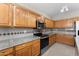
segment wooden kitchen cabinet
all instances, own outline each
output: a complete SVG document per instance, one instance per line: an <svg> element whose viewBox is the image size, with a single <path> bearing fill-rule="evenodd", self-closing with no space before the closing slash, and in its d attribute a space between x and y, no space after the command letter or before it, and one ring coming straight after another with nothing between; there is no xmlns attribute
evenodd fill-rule
<svg viewBox="0 0 79 59"><path fill-rule="evenodd" d="M74 37L72 35L62 34L57 34L56 37L56 42L60 42L66 44L73 46L74 46L75 42L74 44L75 40L74 42Z"/></svg>
<svg viewBox="0 0 79 59"><path fill-rule="evenodd" d="M29 11L28 20L28 27L32 28L36 28L36 18L34 13L30 12Z"/></svg>
<svg viewBox="0 0 79 59"><path fill-rule="evenodd" d="M28 48L28 46L20 50L16 51L16 56L31 56L31 47L29 46Z"/></svg>
<svg viewBox="0 0 79 59"><path fill-rule="evenodd" d="M56 34L53 34L52 37L53 40L52 41L54 44L56 41Z"/></svg>
<svg viewBox="0 0 79 59"><path fill-rule="evenodd" d="M64 21L65 20L57 20L59 21L55 21L55 28L63 28L65 24Z"/></svg>
<svg viewBox="0 0 79 59"><path fill-rule="evenodd" d="M0 51L0 56L10 56L8 55L12 56L15 54L13 54L14 52L13 48L8 48Z"/></svg>
<svg viewBox="0 0 79 59"><path fill-rule="evenodd" d="M51 20L45 19L45 24L46 28L53 28L54 27L54 23L53 20Z"/></svg>
<svg viewBox="0 0 79 59"><path fill-rule="evenodd" d="M7 55L5 56L14 56L14 54L12 53Z"/></svg>
<svg viewBox="0 0 79 59"><path fill-rule="evenodd" d="M70 20L66 20L64 21L65 23L64 27L68 28L69 27L73 27L74 25L74 20L68 19Z"/></svg>
<svg viewBox="0 0 79 59"><path fill-rule="evenodd" d="M59 21L55 21L55 28L60 28L60 26L61 26Z"/></svg>
<svg viewBox="0 0 79 59"><path fill-rule="evenodd" d="M64 28L73 27L74 23L73 20L68 19L70 20L68 20L64 19L66 20L61 20L55 21L55 28Z"/></svg>
<svg viewBox="0 0 79 59"><path fill-rule="evenodd" d="M19 45L18 44L15 48L15 55L18 56L38 56L40 53L40 40L38 39L31 41L30 42Z"/></svg>
<svg viewBox="0 0 79 59"><path fill-rule="evenodd" d="M29 43L26 43L16 46L15 51L16 51L15 55L18 56L31 56L32 55L31 50L32 52L32 42L27 42Z"/></svg>
<svg viewBox="0 0 79 59"><path fill-rule="evenodd" d="M28 24L28 23L29 11L27 9L25 12L25 27L29 27Z"/></svg>
<svg viewBox="0 0 79 59"><path fill-rule="evenodd" d="M25 10L20 7L16 6L14 6L15 12L15 16L14 23L13 23L15 27L25 27L25 23L26 25L25 20L26 15Z"/></svg>
<svg viewBox="0 0 79 59"><path fill-rule="evenodd" d="M0 6L0 26L11 26L12 24L12 10L13 6L11 4L7 4L1 3Z"/></svg>
<svg viewBox="0 0 79 59"><path fill-rule="evenodd" d="M40 53L40 39L39 39L32 41L32 56L38 56Z"/></svg>
<svg viewBox="0 0 79 59"><path fill-rule="evenodd" d="M49 45L51 45L55 43L55 35L50 35L49 38Z"/></svg>

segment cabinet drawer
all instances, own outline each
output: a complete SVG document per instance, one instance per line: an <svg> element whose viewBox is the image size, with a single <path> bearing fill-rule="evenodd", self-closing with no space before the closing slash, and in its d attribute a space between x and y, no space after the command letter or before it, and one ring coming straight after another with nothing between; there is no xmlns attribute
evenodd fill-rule
<svg viewBox="0 0 79 59"><path fill-rule="evenodd" d="M16 56L31 56L31 46L28 46L24 48L16 51Z"/></svg>
<svg viewBox="0 0 79 59"><path fill-rule="evenodd" d="M34 44L37 43L41 42L39 41L41 40L37 39L33 41Z"/></svg>
<svg viewBox="0 0 79 59"><path fill-rule="evenodd" d="M0 56L4 56L9 54L13 52L13 48L7 48L9 49L1 50L0 52Z"/></svg>
<svg viewBox="0 0 79 59"><path fill-rule="evenodd" d="M16 45L16 50L19 50L24 48L24 47L32 45L32 42L26 42L28 43L21 44L17 46Z"/></svg>
<svg viewBox="0 0 79 59"><path fill-rule="evenodd" d="M31 54L34 56L38 56L40 53L40 51L36 50L38 51L35 51Z"/></svg>
<svg viewBox="0 0 79 59"><path fill-rule="evenodd" d="M12 53L7 55L5 56L14 56Z"/></svg>

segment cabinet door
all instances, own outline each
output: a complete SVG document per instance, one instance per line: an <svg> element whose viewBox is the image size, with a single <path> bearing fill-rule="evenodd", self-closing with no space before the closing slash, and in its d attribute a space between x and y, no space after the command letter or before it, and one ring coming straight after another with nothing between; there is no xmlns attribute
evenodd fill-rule
<svg viewBox="0 0 79 59"><path fill-rule="evenodd" d="M53 21L51 20L45 19L45 24L47 28L53 28Z"/></svg>
<svg viewBox="0 0 79 59"><path fill-rule="evenodd" d="M56 35L54 35L56 34L52 35L52 43L55 43L56 41Z"/></svg>
<svg viewBox="0 0 79 59"><path fill-rule="evenodd" d="M36 26L36 19L35 15L30 12L29 11L28 20L28 27L33 28L37 27Z"/></svg>
<svg viewBox="0 0 79 59"><path fill-rule="evenodd" d="M53 44L52 43L52 39L53 40L51 35L50 37L49 35L49 45Z"/></svg>
<svg viewBox="0 0 79 59"><path fill-rule="evenodd" d="M45 25L48 29L49 25L49 22L46 18L45 20Z"/></svg>
<svg viewBox="0 0 79 59"><path fill-rule="evenodd" d="M53 28L53 21L51 20L49 20L49 28Z"/></svg>
<svg viewBox="0 0 79 59"><path fill-rule="evenodd" d="M61 22L59 21L55 21L55 28L61 28Z"/></svg>
<svg viewBox="0 0 79 59"><path fill-rule="evenodd" d="M25 11L21 8L16 6L15 9L15 21L14 26L19 27L25 27Z"/></svg>
<svg viewBox="0 0 79 59"><path fill-rule="evenodd" d="M13 52L13 48L10 48L6 49L0 51L0 56L6 56L10 54L11 54L15 53Z"/></svg>
<svg viewBox="0 0 79 59"><path fill-rule="evenodd" d="M16 51L16 56L31 56L31 46L27 46L21 49Z"/></svg>
<svg viewBox="0 0 79 59"><path fill-rule="evenodd" d="M55 35L50 35L49 38L49 45L53 44L54 42L55 44Z"/></svg>
<svg viewBox="0 0 79 59"><path fill-rule="evenodd" d="M73 27L74 23L74 20L72 20L68 19L70 20L65 20L65 27Z"/></svg>
<svg viewBox="0 0 79 59"><path fill-rule="evenodd" d="M58 20L60 21L55 21L55 27L58 28L65 28L72 27L74 23L74 21L72 20Z"/></svg>
<svg viewBox="0 0 79 59"><path fill-rule="evenodd" d="M54 21L51 21L52 27L53 29L54 27Z"/></svg>
<svg viewBox="0 0 79 59"><path fill-rule="evenodd" d="M15 51L16 51L15 55L18 56L31 56L32 46L32 42L26 42L28 43L21 44L15 47Z"/></svg>
<svg viewBox="0 0 79 59"><path fill-rule="evenodd" d="M25 12L25 27L28 27L28 18L29 14L28 16L29 12L27 9Z"/></svg>
<svg viewBox="0 0 79 59"><path fill-rule="evenodd" d="M32 49L32 55L34 56L38 56L40 53L40 40L36 39L38 40L34 40L33 42Z"/></svg>
<svg viewBox="0 0 79 59"><path fill-rule="evenodd" d="M12 5L10 4L0 4L0 26L11 26L12 16Z"/></svg>
<svg viewBox="0 0 79 59"><path fill-rule="evenodd" d="M63 34L60 34L56 35L56 41L62 43L74 46L74 40L73 36Z"/></svg>
<svg viewBox="0 0 79 59"><path fill-rule="evenodd" d="M74 46L74 37L69 35L65 35L64 37L63 35L64 41L64 43L69 45Z"/></svg>
<svg viewBox="0 0 79 59"><path fill-rule="evenodd" d="M59 42L63 42L63 36L61 34L57 34L56 37L56 41Z"/></svg>

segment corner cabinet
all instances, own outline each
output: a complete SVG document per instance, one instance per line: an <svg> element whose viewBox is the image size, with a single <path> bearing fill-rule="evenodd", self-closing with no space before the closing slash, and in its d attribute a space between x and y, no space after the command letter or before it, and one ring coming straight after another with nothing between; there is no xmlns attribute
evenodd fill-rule
<svg viewBox="0 0 79 59"><path fill-rule="evenodd" d="M56 42L58 42L66 44L73 46L74 46L75 42L74 37L72 35L62 34L56 34Z"/></svg>
<svg viewBox="0 0 79 59"><path fill-rule="evenodd" d="M74 23L73 20L69 19L69 20L64 19L66 20L61 20L55 21L55 28L66 28L73 27Z"/></svg>
<svg viewBox="0 0 79 59"><path fill-rule="evenodd" d="M12 8L13 8L12 4L7 4L1 3L0 6L0 26L11 26L12 24Z"/></svg>
<svg viewBox="0 0 79 59"><path fill-rule="evenodd" d="M53 20L51 20L45 19L45 24L46 28L53 28L54 27L54 23Z"/></svg>

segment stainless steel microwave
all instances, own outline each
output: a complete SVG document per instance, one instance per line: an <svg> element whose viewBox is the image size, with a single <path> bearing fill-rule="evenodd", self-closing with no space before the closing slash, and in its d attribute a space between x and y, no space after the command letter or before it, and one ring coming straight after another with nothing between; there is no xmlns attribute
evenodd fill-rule
<svg viewBox="0 0 79 59"><path fill-rule="evenodd" d="M38 29L44 29L45 27L44 22L41 22L37 20L36 23L37 30Z"/></svg>

